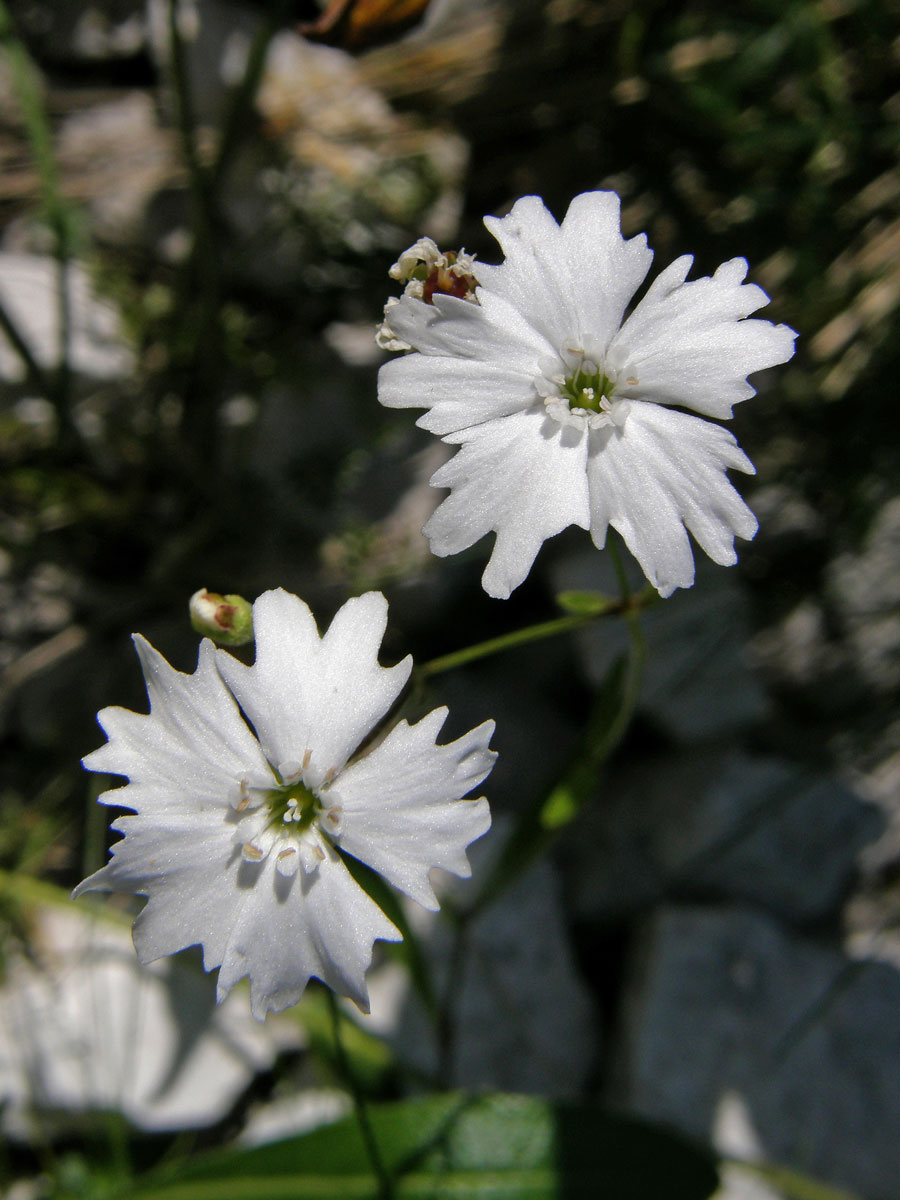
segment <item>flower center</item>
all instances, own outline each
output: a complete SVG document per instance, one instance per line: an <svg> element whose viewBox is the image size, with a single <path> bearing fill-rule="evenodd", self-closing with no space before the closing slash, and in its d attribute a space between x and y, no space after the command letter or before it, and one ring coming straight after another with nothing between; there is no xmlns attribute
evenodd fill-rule
<svg viewBox="0 0 900 1200"><path fill-rule="evenodd" d="M266 793L265 802L268 806L270 828L299 833L310 826L320 810L318 797L300 779L270 790Z"/></svg>
<svg viewBox="0 0 900 1200"><path fill-rule="evenodd" d="M342 828L342 807L337 796L328 797L327 791L337 775L336 768L326 772L321 787L315 789L304 782L303 773L308 767L308 754L303 764L291 762L272 768L277 786L261 789L241 782L240 797L233 806L240 818L233 839L245 862L257 865L273 854L277 871L284 876L293 876L300 867L306 875L314 872L327 856L329 843L339 838Z"/></svg>
<svg viewBox="0 0 900 1200"><path fill-rule="evenodd" d="M581 409L590 412L602 412L601 403L604 399L611 402L615 386L602 369L590 360L584 359L571 374L564 376L559 395L567 400L570 410Z"/></svg>
<svg viewBox="0 0 900 1200"><path fill-rule="evenodd" d="M628 406L621 407L616 397L622 372L617 362L610 363L600 346L592 344L589 339L571 339L560 351L558 356L538 363L541 374L535 380L535 389L542 400L547 414L561 424L591 429L609 425L620 427L624 422ZM637 382L630 377L624 381L628 387Z"/></svg>

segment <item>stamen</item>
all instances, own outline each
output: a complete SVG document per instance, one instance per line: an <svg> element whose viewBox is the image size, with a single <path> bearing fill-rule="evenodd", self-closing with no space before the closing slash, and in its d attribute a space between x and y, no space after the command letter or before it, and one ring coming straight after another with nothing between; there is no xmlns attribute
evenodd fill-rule
<svg viewBox="0 0 900 1200"><path fill-rule="evenodd" d="M300 863L297 847L291 846L279 852L276 859L276 870L283 876L289 878L296 874Z"/></svg>
<svg viewBox="0 0 900 1200"><path fill-rule="evenodd" d="M342 807L336 804L325 810L322 815L323 821L327 823L326 831L334 835L340 835L343 823L342 816Z"/></svg>
<svg viewBox="0 0 900 1200"><path fill-rule="evenodd" d="M321 862L325 860L325 854L320 845L306 841L301 841L298 847L300 863L305 874L309 875L318 869Z"/></svg>
<svg viewBox="0 0 900 1200"><path fill-rule="evenodd" d="M263 859L264 853L262 849L250 842L247 842L242 845L242 858L246 861L252 863L257 863Z"/></svg>

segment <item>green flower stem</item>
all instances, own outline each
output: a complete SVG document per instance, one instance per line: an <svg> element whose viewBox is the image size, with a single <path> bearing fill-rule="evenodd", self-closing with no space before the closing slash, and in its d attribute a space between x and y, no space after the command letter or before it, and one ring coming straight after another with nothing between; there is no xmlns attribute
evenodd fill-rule
<svg viewBox="0 0 900 1200"><path fill-rule="evenodd" d="M214 195L221 185L252 108L262 75L270 42L275 33L289 20L291 11L295 6L294 0L283 0L273 8L268 18L257 30L250 45L243 75L240 82L231 95L215 158L209 172L210 186Z"/></svg>
<svg viewBox="0 0 900 1200"><path fill-rule="evenodd" d="M607 542L607 546L616 576L623 602L629 601L631 597L631 589L625 569L624 564L616 537L610 536Z"/></svg>
<svg viewBox="0 0 900 1200"><path fill-rule="evenodd" d="M24 365L28 380L41 394L48 398L52 398L54 394L53 384L35 358L27 342L19 330L15 322L0 301L0 327L3 331Z"/></svg>
<svg viewBox="0 0 900 1200"><path fill-rule="evenodd" d="M584 626L601 617L622 616L628 617L645 608L657 598L656 592L649 588L639 594L619 600L610 599L605 606L589 613L568 615L519 629L425 662L414 670L415 677L420 680L463 666L471 662L532 642L556 636Z"/></svg>
<svg viewBox="0 0 900 1200"><path fill-rule="evenodd" d="M437 1077L440 1087L449 1091L453 1085L452 1073L457 1040L457 1015L463 987L465 965L468 949L468 937L471 914L465 911L457 912L446 900L443 905L443 915L453 923L453 938L447 977L438 1012L437 1027L437 1048L438 1054Z"/></svg>
<svg viewBox="0 0 900 1200"><path fill-rule="evenodd" d="M56 378L52 382L38 366L21 336L17 336L7 314L0 317L0 323L26 367L32 382L39 384L42 392L55 406L61 430L69 436L73 430L69 408L71 321L69 276L72 251L72 223L69 207L62 194L50 123L41 97L37 72L23 42L17 34L5 1L0 0L0 45L5 53L38 176L44 217L53 234L58 281L57 289L59 340Z"/></svg>
<svg viewBox="0 0 900 1200"><path fill-rule="evenodd" d="M336 997L329 987L326 991L331 1018L335 1055L339 1071L351 1093L355 1114L362 1138L378 1187L378 1200L392 1200L394 1192L392 1183L382 1159L372 1127L364 1097L353 1072L343 1043L341 1027L341 1016Z"/></svg>
<svg viewBox="0 0 900 1200"><path fill-rule="evenodd" d="M176 311L179 323L178 350L170 387L185 400L179 438L173 444L177 462L190 490L199 489L211 503L221 437L216 418L218 391L216 383L222 371L222 349L220 313L222 257L217 246L218 214L209 173L203 164L198 147L196 116L191 92L187 56L179 24L179 0L168 0L169 69L180 145L188 176L192 246L180 273L180 295Z"/></svg>
<svg viewBox="0 0 900 1200"><path fill-rule="evenodd" d="M626 733L637 705L646 657L646 646L640 619L640 612L659 597L649 586L636 594L631 592L618 546L611 541L609 546L622 597L595 611L550 622L509 636L523 641L534 640L526 635L537 629L537 636L550 636L566 627L576 627L599 616L620 615L624 617L629 637L628 653L615 664L597 697L588 724L581 752L555 788L522 814L467 913L470 918L484 910L544 852L563 829L582 812L595 793L598 774ZM501 637L491 651L507 648Z"/></svg>
<svg viewBox="0 0 900 1200"><path fill-rule="evenodd" d="M521 815L469 910L469 915L477 915L488 907L546 851L562 830L574 820L590 802L596 791L598 773L622 739L631 721L638 700L645 658L645 644L638 613L631 609L626 617L630 641L627 655L616 664L596 700L585 735L581 752L556 786Z"/></svg>
<svg viewBox="0 0 900 1200"><path fill-rule="evenodd" d="M210 192L207 179L199 158L196 141L196 124L190 90L184 46L179 27L179 12L180 0L169 0L168 11L168 25L171 59L171 73L176 105L176 115L182 148L188 172L194 219L194 233L197 249L206 266L212 254L212 218Z"/></svg>

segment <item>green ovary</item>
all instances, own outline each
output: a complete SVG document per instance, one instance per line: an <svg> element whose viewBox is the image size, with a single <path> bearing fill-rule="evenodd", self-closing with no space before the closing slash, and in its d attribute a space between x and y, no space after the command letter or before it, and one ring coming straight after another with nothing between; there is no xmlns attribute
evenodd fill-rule
<svg viewBox="0 0 900 1200"><path fill-rule="evenodd" d="M266 800L269 811L269 824L272 828L298 833L308 828L312 823L319 809L318 797L299 780L267 791Z"/></svg>
<svg viewBox="0 0 900 1200"><path fill-rule="evenodd" d="M568 401L570 409L580 409L596 412L601 412L601 400L605 397L609 400L613 396L614 385L601 369L591 374L579 368L573 374L566 376L561 391L561 396Z"/></svg>

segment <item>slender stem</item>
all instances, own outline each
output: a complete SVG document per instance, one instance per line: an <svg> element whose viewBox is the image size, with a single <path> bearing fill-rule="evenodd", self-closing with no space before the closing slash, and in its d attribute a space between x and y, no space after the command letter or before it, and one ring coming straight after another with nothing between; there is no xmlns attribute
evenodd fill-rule
<svg viewBox="0 0 900 1200"><path fill-rule="evenodd" d="M39 369L21 337L14 337L7 314L0 318L0 323L25 364L32 382L40 384L41 390L55 405L62 432L72 433L69 399L71 336L70 288L71 232L72 226L67 204L62 194L50 123L42 99L36 70L24 44L17 34L4 0L0 0L0 42L7 58L38 175L44 219L53 232L58 281L57 292L59 327L57 374L55 382Z"/></svg>
<svg viewBox="0 0 900 1200"><path fill-rule="evenodd" d="M180 141L188 173L193 245L181 272L181 294L178 314L185 343L177 358L174 389L184 400L184 413L176 449L181 467L195 488L208 487L208 481L215 479L220 443L216 415L218 396L217 382L222 368L221 328L218 318L221 300L221 262L217 250L218 214L209 174L200 159L197 141L196 115L191 90L185 46L179 23L179 0L169 0L168 11L171 77Z"/></svg>
<svg viewBox="0 0 900 1200"><path fill-rule="evenodd" d="M211 224L208 183L198 155L195 133L196 124L189 83L184 45L179 26L179 0L169 0L168 15L172 78L176 102L176 113L182 149L188 169L191 193L194 209L195 237L203 243L203 252L208 253L211 244L210 229Z"/></svg>
<svg viewBox="0 0 900 1200"><path fill-rule="evenodd" d="M631 590L616 537L611 535L606 545L610 556L617 579L623 603L627 603L631 597Z"/></svg>
<svg viewBox="0 0 900 1200"><path fill-rule="evenodd" d="M624 613L629 636L629 650L624 665L618 664L597 700L585 737L585 749L553 790L521 815L469 910L471 915L482 912L548 848L564 828L581 813L595 793L598 772L611 755L627 731L637 705L646 654L645 640L640 622L640 611L646 602L642 594L632 599L623 598L620 610ZM611 715L608 708L606 690L618 695L618 703Z"/></svg>
<svg viewBox="0 0 900 1200"><path fill-rule="evenodd" d="M341 1017L336 997L330 988L325 988L331 1017L335 1054L339 1071L351 1093L355 1114L362 1138L372 1169L377 1181L379 1200L392 1200L393 1188L391 1180L382 1160L362 1091L351 1067L344 1045L341 1030Z"/></svg>
<svg viewBox="0 0 900 1200"><path fill-rule="evenodd" d="M453 1063L456 1047L457 1022L453 1014L462 991L466 956L467 955L470 914L466 912L455 912L445 904L446 916L454 922L453 939L448 966L448 974L439 1009L437 1034L438 1048L438 1079L443 1089L451 1089L453 1082Z"/></svg>
<svg viewBox="0 0 900 1200"><path fill-rule="evenodd" d="M416 677L423 679L462 666L470 662L532 642L559 635L588 624L597 618L636 613L656 600L656 592L650 588L634 596L629 595L620 601L610 600L604 607L589 613L567 615L520 629L473 645L426 662L415 669Z"/></svg>
<svg viewBox="0 0 900 1200"><path fill-rule="evenodd" d="M58 359L56 387L60 410L68 415L71 375L71 334L72 328L70 283L71 277L68 236L61 227L56 240L57 290L57 306L59 327L58 342Z"/></svg>
<svg viewBox="0 0 900 1200"><path fill-rule="evenodd" d="M26 374L30 382L34 386L45 396L49 398L53 396L53 386L43 369L36 360L30 347L18 328L14 320L0 300L0 326L25 367Z"/></svg>
<svg viewBox="0 0 900 1200"><path fill-rule="evenodd" d="M249 49L243 75L239 84L232 94L222 130L215 159L209 173L210 186L214 194L226 172L256 94L265 64L269 43L291 10L294 0L282 0L255 34Z"/></svg>

